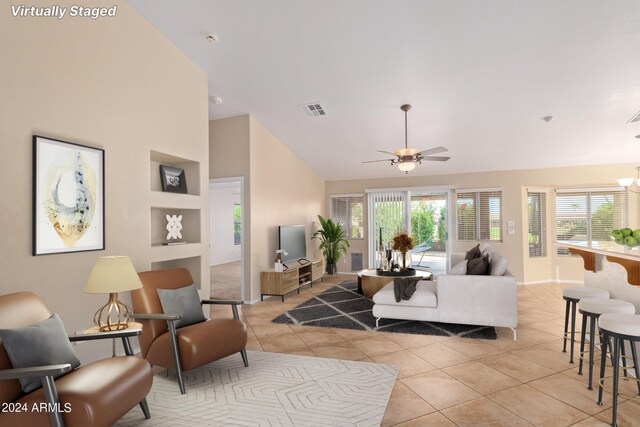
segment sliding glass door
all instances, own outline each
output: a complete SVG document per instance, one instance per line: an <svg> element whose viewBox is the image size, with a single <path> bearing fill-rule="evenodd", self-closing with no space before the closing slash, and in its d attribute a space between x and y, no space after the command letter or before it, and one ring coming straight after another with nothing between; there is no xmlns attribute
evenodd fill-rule
<svg viewBox="0 0 640 427"><path fill-rule="evenodd" d="M402 232L406 232L412 236L414 245L411 258L413 268L430 270L437 274L446 272L448 256L448 230L449 190L412 189L405 191L368 191L369 221L369 268L379 268L380 261L377 256L380 246L388 247L392 241L394 236Z"/></svg>
<svg viewBox="0 0 640 427"><path fill-rule="evenodd" d="M448 235L447 220L447 193L424 194L412 193L410 200L410 229L414 244L414 248L412 252L412 264L414 268L426 268L437 274L445 273L447 265L447 239Z"/></svg>

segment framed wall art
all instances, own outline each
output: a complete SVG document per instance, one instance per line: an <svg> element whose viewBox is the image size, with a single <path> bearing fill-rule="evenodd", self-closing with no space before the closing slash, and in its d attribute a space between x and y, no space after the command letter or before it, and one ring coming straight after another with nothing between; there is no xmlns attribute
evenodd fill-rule
<svg viewBox="0 0 640 427"><path fill-rule="evenodd" d="M104 158L104 150L36 135L33 135L33 255L40 255L99 250L105 249Z"/></svg>
<svg viewBox="0 0 640 427"><path fill-rule="evenodd" d="M183 193L187 193L187 186L185 174L184 170L180 168L164 165L160 165L160 173L162 188L163 192Z"/></svg>

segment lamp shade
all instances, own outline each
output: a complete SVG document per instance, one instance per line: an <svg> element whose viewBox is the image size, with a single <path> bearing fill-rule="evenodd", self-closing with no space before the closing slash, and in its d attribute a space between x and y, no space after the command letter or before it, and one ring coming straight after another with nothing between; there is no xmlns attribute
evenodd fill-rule
<svg viewBox="0 0 640 427"><path fill-rule="evenodd" d="M142 284L129 257L127 256L105 256L98 259L95 264L87 282L83 288L83 292L88 293L117 293L142 288Z"/></svg>

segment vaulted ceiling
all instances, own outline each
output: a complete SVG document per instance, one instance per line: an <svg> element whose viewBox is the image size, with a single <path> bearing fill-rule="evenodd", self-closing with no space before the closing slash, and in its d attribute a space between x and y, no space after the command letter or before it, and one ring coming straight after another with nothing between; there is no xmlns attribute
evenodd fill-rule
<svg viewBox="0 0 640 427"><path fill-rule="evenodd" d="M640 122L627 123L640 109L640 0L560 0L407 0L399 1L377 0L129 0L132 5L209 75L209 95L222 98L222 104L210 103L210 119L250 113L326 180L404 176L402 172L386 163L360 164L364 161L387 158L376 150L393 150L404 145L404 117L399 105L406 103L414 105L408 116L409 145L422 150L441 145L448 148L451 161L422 163L410 174L419 175L595 164L640 162ZM328 114L321 117L306 117L299 105L320 102ZM219 40L214 44L207 41L208 34L215 34ZM541 119L553 115L551 122Z"/></svg>

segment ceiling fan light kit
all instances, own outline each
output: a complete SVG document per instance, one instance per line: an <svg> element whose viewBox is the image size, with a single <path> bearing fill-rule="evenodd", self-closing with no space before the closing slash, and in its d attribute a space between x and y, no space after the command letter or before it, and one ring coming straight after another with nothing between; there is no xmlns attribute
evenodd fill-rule
<svg viewBox="0 0 640 427"><path fill-rule="evenodd" d="M450 159L450 157L437 156L430 156L430 155L449 151L444 147L437 147L426 150L420 150L408 147L407 116L407 112L412 108L410 104L405 104L400 107L405 115L405 147L403 148L397 149L392 152L379 150L379 152L396 156L396 158L361 162L364 163L369 163L389 161L392 166L397 165L398 169L406 174L414 169L417 164L421 164L422 160L429 161L446 161Z"/></svg>

